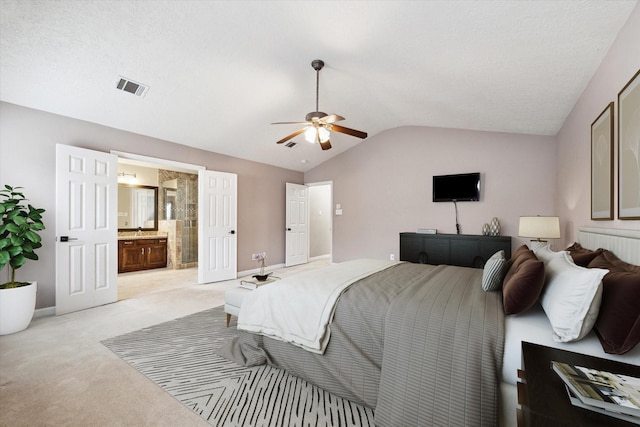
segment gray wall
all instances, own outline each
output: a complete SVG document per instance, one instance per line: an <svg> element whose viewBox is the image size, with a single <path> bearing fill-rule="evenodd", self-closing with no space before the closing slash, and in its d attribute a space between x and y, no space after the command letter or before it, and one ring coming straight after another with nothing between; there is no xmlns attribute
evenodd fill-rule
<svg viewBox="0 0 640 427"><path fill-rule="evenodd" d="M333 180L333 203L343 204L343 216L333 216L333 260L337 262L364 256L387 259L390 253L399 253L398 232L414 231L418 228L437 228L440 232L455 233L454 209L449 203L431 203L431 176L436 174L481 171L483 184L482 199L479 203L459 203L459 217L463 233L479 234L483 223L497 215L502 225L503 235L514 236L513 247L527 241L517 237L519 215L560 215L562 237L555 245L562 248L576 240L578 227L585 225L640 230L640 220L590 221L590 126L610 101L615 101L615 116L617 121L617 94L640 67L640 3L635 9L567 119L557 136L535 136L421 127L408 127L391 129L369 138L343 154L305 173L305 182ZM615 213L617 217L618 128L616 120L614 142Z"/></svg>
<svg viewBox="0 0 640 427"><path fill-rule="evenodd" d="M630 229L640 230L640 220L621 220L591 221L591 173L590 169L591 155L591 125L610 102L614 102L614 168L613 172L614 182L614 218L618 216L618 197L617 184L619 159L618 152L618 102L617 95L640 68L640 4L638 4L607 54L558 134L558 192L557 204L563 230L564 243L576 241L578 227L585 226Z"/></svg>
<svg viewBox="0 0 640 427"><path fill-rule="evenodd" d="M419 228L435 228L442 233L455 233L455 213L453 203L432 203L432 175L472 172L481 172L482 187L480 202L458 202L459 221L463 234L480 234L482 225L497 216L502 225L502 234L514 236L514 245L527 241L517 238L519 215L551 215L556 213L556 146L554 137L422 127L403 127L389 130L368 138L353 148L306 173L305 182L333 181L333 204L342 204L343 215L333 217L333 260L337 262L363 257L388 259L390 254L399 255L399 232L415 231Z"/></svg>
<svg viewBox="0 0 640 427"><path fill-rule="evenodd" d="M46 229L43 233L43 246L38 253L40 258L38 262L29 262L16 273L20 280L38 280L37 308L55 306L55 147L57 143L103 151L116 150L204 166L209 170L238 173L238 271L253 269L257 266L251 259L251 253L266 251L272 264L284 263L285 243L284 235L285 217L285 182L304 184L302 173L209 152L95 124L1 102L0 107L0 185L22 186L32 204L47 210L44 216Z"/></svg>

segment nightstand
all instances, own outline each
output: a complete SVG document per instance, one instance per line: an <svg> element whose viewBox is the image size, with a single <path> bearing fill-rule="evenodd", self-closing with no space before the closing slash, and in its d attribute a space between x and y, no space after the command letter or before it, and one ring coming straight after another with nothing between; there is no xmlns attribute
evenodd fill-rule
<svg viewBox="0 0 640 427"><path fill-rule="evenodd" d="M563 382L551 368L551 361L557 361L636 377L640 377L640 366L633 365L530 343L522 342L523 370L518 370L518 377L521 381L517 384L518 396L518 403L522 406L518 410L518 427L533 426L583 427L588 426L637 426L637 425L592 411L573 406L570 401Z"/></svg>

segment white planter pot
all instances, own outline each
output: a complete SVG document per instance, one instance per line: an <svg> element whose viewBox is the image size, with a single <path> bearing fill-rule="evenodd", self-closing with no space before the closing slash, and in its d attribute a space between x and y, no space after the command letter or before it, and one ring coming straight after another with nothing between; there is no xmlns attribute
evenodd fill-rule
<svg viewBox="0 0 640 427"><path fill-rule="evenodd" d="M0 335L5 335L15 333L26 329L29 325L32 319L35 310L37 287L37 282L32 282L30 285L17 288L7 289L0 289Z"/></svg>

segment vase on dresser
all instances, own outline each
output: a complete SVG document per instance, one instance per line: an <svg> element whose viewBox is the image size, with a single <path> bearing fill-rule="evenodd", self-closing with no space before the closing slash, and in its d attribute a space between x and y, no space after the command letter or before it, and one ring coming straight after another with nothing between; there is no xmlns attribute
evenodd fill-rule
<svg viewBox="0 0 640 427"><path fill-rule="evenodd" d="M500 236L501 228L499 221L497 217L494 217L491 222L490 225L490 230L489 235L492 236Z"/></svg>

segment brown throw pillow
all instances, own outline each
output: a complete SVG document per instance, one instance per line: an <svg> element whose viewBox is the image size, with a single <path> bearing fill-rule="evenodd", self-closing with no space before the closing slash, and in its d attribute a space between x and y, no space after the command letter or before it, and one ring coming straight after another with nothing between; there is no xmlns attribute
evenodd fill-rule
<svg viewBox="0 0 640 427"><path fill-rule="evenodd" d="M575 264L584 267L588 267L589 263L604 251L603 249L598 249L594 251L583 247L577 242L565 249L567 251L568 251L573 260Z"/></svg>
<svg viewBox="0 0 640 427"><path fill-rule="evenodd" d="M605 268L611 271L603 277L603 291L600 312L594 328L603 348L606 353L615 354L624 354L636 346L640 340L640 267L622 261L610 251L605 250L588 264L590 268Z"/></svg>
<svg viewBox="0 0 640 427"><path fill-rule="evenodd" d="M510 259L509 260L508 259L505 267L505 271L508 271L517 260L523 261L522 257L527 254L530 250L527 246L528 245L522 245L513 252Z"/></svg>
<svg viewBox="0 0 640 427"><path fill-rule="evenodd" d="M503 305L505 314L509 315L521 313L532 307L538 299L544 285L545 271L543 262L539 261L531 250L522 251L513 262L506 275L503 284Z"/></svg>

